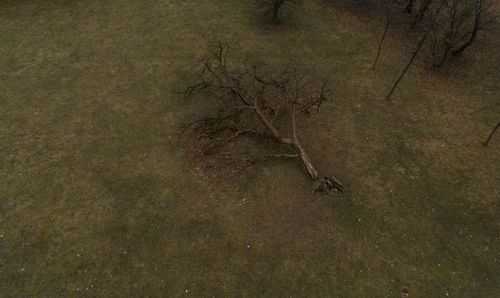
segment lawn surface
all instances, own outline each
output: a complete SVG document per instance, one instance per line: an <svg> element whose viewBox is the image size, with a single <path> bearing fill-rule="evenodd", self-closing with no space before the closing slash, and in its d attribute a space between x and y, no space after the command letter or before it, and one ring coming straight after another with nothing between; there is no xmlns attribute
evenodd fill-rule
<svg viewBox="0 0 500 298"><path fill-rule="evenodd" d="M395 93L391 104L382 100L415 46L390 32L376 72L370 69L385 20L360 18L357 13L320 2L307 2L299 16L277 28L265 26L249 1L171 0L73 1L0 1L0 297L94 296L199 296L290 297L312 296L399 297L403 287L414 297L500 297L499 261L500 133L485 147L480 144L500 118L500 40L496 33L486 34L457 62L438 71L425 66L422 55ZM256 165L228 179L217 177L177 141L181 125L194 120L210 108L176 94L190 83L206 52L207 40L228 40L233 44L233 63L240 64L251 54L277 65L291 58L331 82L332 96L318 116L299 128L302 142L323 174L335 174L346 183L347 192L334 196L311 195L311 186L299 162L280 160Z"/></svg>

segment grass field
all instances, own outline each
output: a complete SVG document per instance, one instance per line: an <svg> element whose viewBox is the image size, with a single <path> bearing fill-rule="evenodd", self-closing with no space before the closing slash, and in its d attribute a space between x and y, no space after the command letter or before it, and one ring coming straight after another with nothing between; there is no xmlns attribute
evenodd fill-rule
<svg viewBox="0 0 500 298"><path fill-rule="evenodd" d="M0 0L0 297L96 296L105 297L125 296L364 297L399 297L406 287L411 297L500 297L499 259L500 133L485 147L480 144L500 118L500 39L497 32L481 35L476 45L451 66L438 70L430 69L420 59L401 84L390 104L382 100L415 46L390 33L376 72L371 69L384 19L365 20L352 11L309 0L297 17L276 28L264 25L250 1L170 0L74 1ZM301 140L322 173L339 175L348 190L334 197L313 195L302 165L287 159L254 166L230 179L217 178L176 141L181 126L203 114L207 107L176 94L190 83L206 52L207 40L231 40L235 64L254 54L276 65L290 57L331 82L333 97L307 126L300 127Z"/></svg>

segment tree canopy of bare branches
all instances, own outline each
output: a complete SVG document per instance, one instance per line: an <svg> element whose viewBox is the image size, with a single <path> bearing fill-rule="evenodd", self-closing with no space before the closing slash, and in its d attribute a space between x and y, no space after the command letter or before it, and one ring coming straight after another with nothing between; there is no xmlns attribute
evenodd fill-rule
<svg viewBox="0 0 500 298"><path fill-rule="evenodd" d="M279 74L273 74L265 70L263 64L254 64L243 70L237 70L229 66L230 46L219 42L214 45L214 54L205 62L197 83L186 90L186 95L190 96L196 94L209 101L218 103L222 111L218 117L210 118L210 122L203 122L211 129L218 129L222 127L231 131L231 135L227 135L223 140L233 139L249 133L267 136L276 142L284 145L283 149L287 148L289 150L274 156L279 157L299 158L312 180L317 180L320 175L298 137L299 123L307 119L306 114L319 110L327 95L326 82L319 83L315 82L308 76L299 72L290 62ZM342 184L336 179L331 176L330 180L338 191L342 189ZM277 118L281 118L280 125L277 124ZM213 141L220 141L223 139L219 138Z"/></svg>
<svg viewBox="0 0 500 298"><path fill-rule="evenodd" d="M487 30L493 28L496 22L498 17L492 13L492 5L494 4L492 0L409 0L406 5L404 11L412 15L411 22L411 28L423 27L425 31L430 30L431 39L429 48L432 56L434 66L442 66L451 56L458 56L473 44L481 30Z"/></svg>

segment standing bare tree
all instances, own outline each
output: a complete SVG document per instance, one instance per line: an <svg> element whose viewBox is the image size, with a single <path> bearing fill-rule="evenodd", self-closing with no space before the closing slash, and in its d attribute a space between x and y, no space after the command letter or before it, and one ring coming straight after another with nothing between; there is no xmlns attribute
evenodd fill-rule
<svg viewBox="0 0 500 298"><path fill-rule="evenodd" d="M492 28L497 18L492 12L491 8L494 2L491 0L409 0L404 11L413 15L410 26L412 28L418 27L426 31L430 30L431 41L429 48L433 58L433 65L438 67L443 65L450 56L458 56L466 49L472 45L480 31Z"/></svg>
<svg viewBox="0 0 500 298"><path fill-rule="evenodd" d="M259 0L260 5L265 8L265 13L271 15L271 20L273 24L280 24L281 22L281 14L284 9L290 9L295 7L299 4L299 0Z"/></svg>
<svg viewBox="0 0 500 298"><path fill-rule="evenodd" d="M245 70L239 71L229 67L228 55L230 51L230 47L219 42L215 46L215 52L205 63L198 82L186 90L187 95L197 94L208 100L218 103L222 112L217 117L213 117L206 121L198 121L196 125L207 126L228 132L224 137L213 138L214 142L233 140L248 133L264 135L281 144L286 145L293 153L286 152L281 154L277 154L276 157L286 157L299 158L312 180L317 180L320 175L298 137L298 123L306 119L304 115L318 109L326 98L326 82L317 84L290 64L281 72L276 75L265 71L263 65L253 65ZM322 187L329 184L331 189L342 190L343 186L335 177L330 177L323 180ZM288 128L277 125L277 119L288 113ZM283 124L283 116L279 123ZM287 135L283 131L288 131Z"/></svg>

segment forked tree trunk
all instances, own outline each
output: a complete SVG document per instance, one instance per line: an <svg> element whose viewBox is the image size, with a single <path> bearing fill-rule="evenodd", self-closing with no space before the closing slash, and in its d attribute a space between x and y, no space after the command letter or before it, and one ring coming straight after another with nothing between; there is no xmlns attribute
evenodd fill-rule
<svg viewBox="0 0 500 298"><path fill-rule="evenodd" d="M258 106L251 106L251 108L256 114L261 121L269 132L271 133L271 137L280 143L288 145L296 152L303 162L309 175L312 180L316 180L320 177L318 172L312 163L308 154L303 148L298 140L296 132L295 115L295 109L292 103L291 110L291 116L292 126L293 138L286 138L281 136L278 131L268 119L262 111Z"/></svg>

